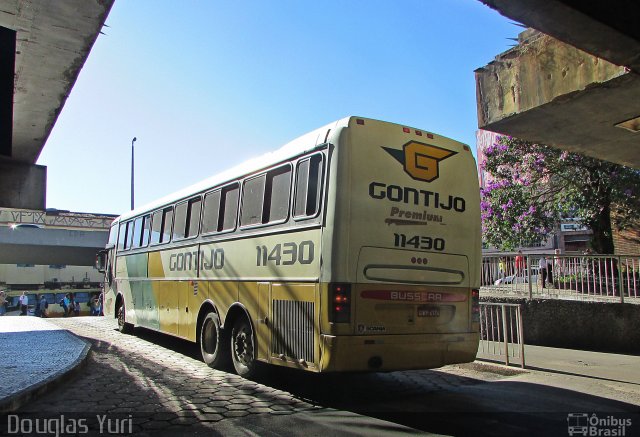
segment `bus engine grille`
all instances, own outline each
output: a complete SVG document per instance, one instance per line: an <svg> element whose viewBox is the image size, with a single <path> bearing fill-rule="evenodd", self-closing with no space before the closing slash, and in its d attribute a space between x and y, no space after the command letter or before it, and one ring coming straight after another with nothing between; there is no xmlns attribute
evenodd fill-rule
<svg viewBox="0 0 640 437"><path fill-rule="evenodd" d="M281 300L273 300L273 307L272 353L281 355L298 360L304 360L309 363L314 363L314 303L312 302Z"/></svg>

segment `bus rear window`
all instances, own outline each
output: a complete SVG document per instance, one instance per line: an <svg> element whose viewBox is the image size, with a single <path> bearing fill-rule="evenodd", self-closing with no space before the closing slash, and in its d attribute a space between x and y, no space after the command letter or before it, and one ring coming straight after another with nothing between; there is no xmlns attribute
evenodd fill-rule
<svg viewBox="0 0 640 437"><path fill-rule="evenodd" d="M305 159L299 161L296 170L296 183L294 213L294 217L313 217L319 212L320 206L322 187L323 161L322 154L317 154Z"/></svg>

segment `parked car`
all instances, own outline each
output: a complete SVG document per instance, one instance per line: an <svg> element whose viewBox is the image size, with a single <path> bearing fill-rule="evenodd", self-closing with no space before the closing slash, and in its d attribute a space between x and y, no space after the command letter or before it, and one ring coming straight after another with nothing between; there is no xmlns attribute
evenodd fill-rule
<svg viewBox="0 0 640 437"><path fill-rule="evenodd" d="M527 269L524 269L522 273L508 276L498 279L494 283L494 285L517 284L523 284L528 283L529 277ZM530 278L533 283L537 282L539 273L539 267L531 267L531 274Z"/></svg>

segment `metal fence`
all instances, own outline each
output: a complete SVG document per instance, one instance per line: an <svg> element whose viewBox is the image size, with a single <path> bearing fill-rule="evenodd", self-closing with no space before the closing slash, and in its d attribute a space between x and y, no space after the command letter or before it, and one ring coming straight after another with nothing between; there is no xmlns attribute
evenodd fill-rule
<svg viewBox="0 0 640 437"><path fill-rule="evenodd" d="M516 359L519 359L521 367L525 368L525 361L523 327L522 315L520 305L516 304L492 303L486 303L482 302L480 305L480 342L477 357L481 359L499 360L504 361L507 366Z"/></svg>
<svg viewBox="0 0 640 437"><path fill-rule="evenodd" d="M640 303L640 256L621 256L534 254L519 255L515 254L483 256L481 279L481 293L485 296L497 295L502 296L509 295L528 298L551 298L619 302ZM541 265L540 261L544 256L546 260Z"/></svg>

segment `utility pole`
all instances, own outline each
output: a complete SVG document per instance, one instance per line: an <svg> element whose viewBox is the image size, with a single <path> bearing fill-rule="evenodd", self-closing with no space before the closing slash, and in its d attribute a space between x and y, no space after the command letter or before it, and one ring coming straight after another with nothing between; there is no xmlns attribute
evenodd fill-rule
<svg viewBox="0 0 640 437"><path fill-rule="evenodd" d="M134 137L131 142L131 210L135 209L134 208L134 144L137 139L138 138Z"/></svg>

